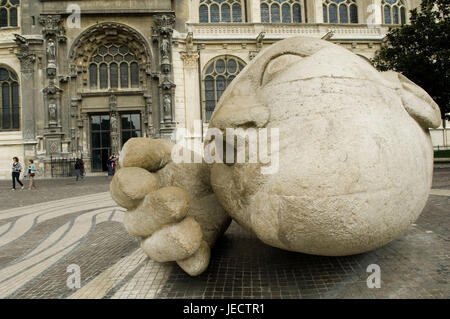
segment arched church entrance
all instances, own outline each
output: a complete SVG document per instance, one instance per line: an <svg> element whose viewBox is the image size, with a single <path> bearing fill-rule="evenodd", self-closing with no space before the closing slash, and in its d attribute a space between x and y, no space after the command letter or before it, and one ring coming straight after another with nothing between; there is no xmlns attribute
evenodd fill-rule
<svg viewBox="0 0 450 319"><path fill-rule="evenodd" d="M83 158L88 170L94 172L107 171L107 161L110 155L118 155L124 143L132 137L150 136L155 137L158 133L159 115L153 116L152 96L157 89L158 85L151 76L152 62L153 57L150 45L140 33L126 25L115 23L100 23L86 30L75 40L70 53L70 63L71 73L76 75L75 80L70 83L70 90L72 107L77 119L75 139L75 153Z"/></svg>

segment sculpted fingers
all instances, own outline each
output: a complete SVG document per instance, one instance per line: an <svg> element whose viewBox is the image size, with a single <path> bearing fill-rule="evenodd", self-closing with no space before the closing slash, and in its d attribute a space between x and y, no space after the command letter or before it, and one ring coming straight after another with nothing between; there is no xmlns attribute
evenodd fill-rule
<svg viewBox="0 0 450 319"><path fill-rule="evenodd" d="M195 200L191 205L189 196L183 188L168 186L148 194L136 210L127 212L124 219L124 226L131 235L144 238L142 248L151 259L160 262L176 261L182 269L192 276L200 275L208 266L210 259L210 245L213 245L218 236L225 230L224 223L229 225L229 218L221 208L217 206L217 201L213 202L214 194L205 200Z"/></svg>
<svg viewBox="0 0 450 319"><path fill-rule="evenodd" d="M128 209L123 222L127 232L134 236L142 238L142 248L151 259L160 262L176 261L183 270L192 276L197 276L206 270L210 261L211 249L218 237L224 233L230 223L230 218L218 203L216 198L212 191L209 178L209 167L203 163L191 164L178 164L171 160L173 145L170 141L141 138L129 139L124 146L120 158L121 169L116 173L111 184L111 194L114 200L121 206Z"/></svg>
<svg viewBox="0 0 450 319"><path fill-rule="evenodd" d="M177 263L185 272L192 276L196 276L201 274L206 270L208 266L210 261L211 253L210 247L207 242L203 240L200 246L195 253L191 256L183 260L178 260Z"/></svg>
<svg viewBox="0 0 450 319"><path fill-rule="evenodd" d="M189 196L183 189L176 187L165 187L148 194L137 209L129 212L125 215L124 222L125 228L131 235L139 237L146 237L151 235L164 226L181 221L186 216L189 203Z"/></svg>
<svg viewBox="0 0 450 319"><path fill-rule="evenodd" d="M121 206L128 209L135 209L149 193L153 192L159 188L159 181L158 177L142 168L133 167L119 169L112 180L110 187L110 192L113 199Z"/></svg>
<svg viewBox="0 0 450 319"><path fill-rule="evenodd" d="M174 224L164 227L156 232L151 236L144 240L142 247L149 257L154 260L159 262L163 262L181 260L185 259L193 255L199 248L201 244L203 235L200 225L192 218L188 217L178 224Z"/></svg>
<svg viewBox="0 0 450 319"><path fill-rule="evenodd" d="M121 167L138 167L143 168L151 172L155 172L167 165L171 160L171 152L173 145L170 141L161 139L137 138L132 138L123 146L119 160Z"/></svg>

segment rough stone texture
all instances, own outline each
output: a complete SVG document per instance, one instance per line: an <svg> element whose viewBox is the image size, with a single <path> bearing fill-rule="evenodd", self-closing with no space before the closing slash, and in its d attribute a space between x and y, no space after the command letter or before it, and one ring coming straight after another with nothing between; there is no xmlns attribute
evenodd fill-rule
<svg viewBox="0 0 450 319"><path fill-rule="evenodd" d="M142 138L135 138L129 140L125 145L119 161L122 167L114 177L111 184L111 195L116 202L123 207L129 209L124 218L124 226L130 234L143 238L142 247L146 254L154 260L161 262L176 261L189 275L196 276L206 270L210 259L210 250L219 236L225 232L231 221L229 216L218 203L210 185L208 165L202 164L177 164L171 161L171 153L173 145L167 141ZM129 190L126 185L131 185Z"/></svg>
<svg viewBox="0 0 450 319"><path fill-rule="evenodd" d="M123 167L140 167L148 170L152 172L156 171L165 166L170 160L171 149L172 147L169 141L160 139L151 139L143 143L138 139L132 139L127 143L125 144L121 152L120 161Z"/></svg>
<svg viewBox="0 0 450 319"><path fill-rule="evenodd" d="M287 250L320 255L336 256L357 254L380 247L405 233L410 225L418 218L426 203L432 183L433 151L428 127L438 127L440 120L439 109L426 92L404 77L393 72L382 74L375 70L369 63L345 49L325 41L309 38L293 38L277 43L259 54L230 85L219 101L210 124L210 128L279 128L280 141L279 156L279 171L271 175L262 175L260 168L264 164L214 164L211 174L211 183L219 202L237 222L267 244Z"/></svg>
<svg viewBox="0 0 450 319"><path fill-rule="evenodd" d="M158 263L146 258L135 239L128 234L122 224L114 221L103 222L95 226L91 219L85 220L90 233L78 232L74 235L80 239L78 246L55 264L47 261L45 254L35 262L44 266L38 269L34 269L23 287L5 294L13 298L207 298L419 298L449 298L449 271L450 259L448 254L450 199L450 165L441 163L434 173L433 192L441 192L443 187L448 188L443 195L431 196L416 225L412 226L406 235L376 250L363 254L340 257L328 257L309 255L280 250L266 245L234 223L216 243L208 269L202 275L192 278L173 263ZM35 191L9 192L9 184L0 180L0 197L7 193L9 205L15 204L17 213L33 214L38 211L35 206L21 207L24 203L22 195L35 201L45 198L44 193L53 194L52 200L64 200L59 203L48 202L39 210L45 215L49 208L61 207L53 218L45 222L35 223L28 233L7 245L0 247L0 269L13 265L18 272L13 282L21 281L29 270L24 271L21 261L26 254L70 219L89 213L82 205L91 202L91 209L112 206L110 196L103 194L92 199L92 194L75 199L67 198L67 180L57 180L40 181L39 193ZM87 190L93 194L110 186L107 178L89 178L82 181L83 189L75 185L70 185L75 195ZM69 290L66 284L69 274L66 267L71 264L78 264L81 269L81 290ZM369 289L366 284L369 274L366 270L367 266L374 263L381 267L381 289ZM0 285L0 293L10 289L3 281ZM11 219L4 215L2 211L1 223ZM50 246L46 249L56 253L55 246ZM66 214L69 209L74 214ZM0 275L1 281L7 278Z"/></svg>
<svg viewBox="0 0 450 319"><path fill-rule="evenodd" d="M130 167L128 168L124 168L118 171L113 178L114 183L111 183L111 194L115 201L121 206L128 209L136 208L145 197L149 193L158 189L159 185L159 179L144 169L136 167Z"/></svg>
<svg viewBox="0 0 450 319"><path fill-rule="evenodd" d="M176 261L188 274L197 275L206 269L210 256L209 249L230 224L222 207L241 225L269 245L291 251L330 256L352 255L376 249L401 236L422 212L428 197L432 181L433 157L431 140L427 128L440 125L440 110L427 93L406 78L394 72L380 73L364 60L343 48L325 41L308 38L290 38L265 50L236 78L223 95L211 120L210 127L224 131L228 128L266 128L279 130L279 149L270 155L279 157L279 170L273 174L263 174L261 168L267 164L213 164L212 169L206 164L176 164L169 159L172 145L165 141L145 139L131 139L125 146L120 158L122 169L113 180L111 187L113 199L129 210L123 222L131 234L145 238L143 248L149 257L159 262ZM141 170L146 180L147 170L159 179L160 190L141 188L134 178L129 178L126 170ZM129 183L133 189L126 190Z"/></svg>

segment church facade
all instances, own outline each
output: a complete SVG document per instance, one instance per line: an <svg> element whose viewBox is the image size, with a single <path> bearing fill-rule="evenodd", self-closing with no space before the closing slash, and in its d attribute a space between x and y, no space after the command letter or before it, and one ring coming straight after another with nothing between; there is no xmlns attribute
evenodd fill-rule
<svg viewBox="0 0 450 319"><path fill-rule="evenodd" d="M103 172L106 168L106 161L111 154L119 154L122 145L131 137L171 138L178 127L184 127L192 131L199 120L206 127L218 100L228 85L262 49L284 38L298 36L323 38L343 46L369 60L380 46L389 27L408 23L409 10L420 5L420 0L175 0L88 1L0 0L0 178L9 178L11 157L18 156L23 162L33 158L38 166L40 176L50 177L60 170L57 166L79 157L83 158L88 173ZM439 144L447 132L443 130L434 132L434 140Z"/></svg>

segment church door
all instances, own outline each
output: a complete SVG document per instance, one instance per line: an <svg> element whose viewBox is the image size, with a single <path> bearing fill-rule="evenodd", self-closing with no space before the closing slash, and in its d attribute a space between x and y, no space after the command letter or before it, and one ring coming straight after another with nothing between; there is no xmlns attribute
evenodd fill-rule
<svg viewBox="0 0 450 319"><path fill-rule="evenodd" d="M103 171L107 171L107 161L111 153L111 139L110 116L108 115L91 115L91 137L92 171L97 172Z"/></svg>

